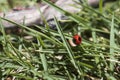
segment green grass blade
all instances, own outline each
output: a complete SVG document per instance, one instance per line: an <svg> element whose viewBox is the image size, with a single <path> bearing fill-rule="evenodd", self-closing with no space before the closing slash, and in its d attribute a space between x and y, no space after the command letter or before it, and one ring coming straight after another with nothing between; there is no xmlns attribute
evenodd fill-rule
<svg viewBox="0 0 120 80"><path fill-rule="evenodd" d="M99 10L102 15L103 9L103 0L100 0L99 5Z"/></svg>
<svg viewBox="0 0 120 80"><path fill-rule="evenodd" d="M115 41L114 28L114 15L113 13L111 25L110 36L110 59L114 59L114 48L111 47L115 46ZM110 68L113 72L114 67L114 63L111 62L110 64Z"/></svg>
<svg viewBox="0 0 120 80"><path fill-rule="evenodd" d="M45 72L47 72L48 68L46 57L44 53L39 53L40 55L41 61ZM42 40L38 35L37 37L39 47L40 46L39 50L42 51L42 49L44 46L44 44Z"/></svg>
<svg viewBox="0 0 120 80"><path fill-rule="evenodd" d="M73 53L71 48L66 39L61 28L59 23L58 22L56 18L55 17L56 26L58 30L59 34L60 34L64 44L65 44L65 46L68 52L69 56L71 60L70 59L71 62L78 71L78 72L81 76L81 72L78 66L75 61L74 57L74 53Z"/></svg>

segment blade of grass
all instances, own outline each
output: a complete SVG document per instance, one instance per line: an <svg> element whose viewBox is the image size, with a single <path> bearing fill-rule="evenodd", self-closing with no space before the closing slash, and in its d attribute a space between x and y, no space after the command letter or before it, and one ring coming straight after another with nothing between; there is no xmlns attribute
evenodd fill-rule
<svg viewBox="0 0 120 80"><path fill-rule="evenodd" d="M110 54L111 54L110 58L113 59L114 59L114 48L111 47L115 46L115 41L114 43L115 39L114 35L115 37L114 32L114 15L113 13L111 25L110 38ZM111 61L110 66L110 70L112 70L113 72L114 66L114 65Z"/></svg>
<svg viewBox="0 0 120 80"><path fill-rule="evenodd" d="M0 27L1 29L0 30L2 34L4 37L3 36L4 40L3 43L4 41L3 46L6 46L7 45L6 40L7 40L6 35L4 28L2 24L2 19L0 17Z"/></svg>
<svg viewBox="0 0 120 80"><path fill-rule="evenodd" d="M78 71L79 75L81 75L81 72L77 64L76 63L75 59L74 58L74 53L73 53L71 48L66 39L65 38L65 37L59 23L58 22L56 18L54 18L55 20L56 26L58 30L59 34L60 34L64 44L65 44L65 46L68 52L69 56L71 60L70 60L72 64L73 64L77 71Z"/></svg>
<svg viewBox="0 0 120 80"><path fill-rule="evenodd" d="M100 0L99 5L99 10L102 15L103 9L103 0Z"/></svg>
<svg viewBox="0 0 120 80"><path fill-rule="evenodd" d="M40 53L40 56L41 60L45 73L49 74L47 73L48 67L48 66L46 58L44 53ZM39 50L42 51L42 47L44 47L44 44L42 40L38 35L37 37L38 45L40 46Z"/></svg>
<svg viewBox="0 0 120 80"><path fill-rule="evenodd" d="M45 25L44 25L47 30L49 31L50 28L49 25L46 20L43 14L39 8L38 9L40 13L40 16Z"/></svg>

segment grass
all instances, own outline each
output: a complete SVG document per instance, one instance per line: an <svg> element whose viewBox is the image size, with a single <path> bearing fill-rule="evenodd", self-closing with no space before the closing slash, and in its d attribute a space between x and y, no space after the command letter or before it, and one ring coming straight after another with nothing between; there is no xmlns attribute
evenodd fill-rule
<svg viewBox="0 0 120 80"><path fill-rule="evenodd" d="M69 20L63 25L60 24L56 17L54 18L56 25L57 30L52 30L46 22L44 19L44 21L47 26L47 28L37 25L34 26L35 30L22 24L18 24L13 21L4 18L0 18L0 23L3 19L18 26L22 31L19 35L13 34L7 34L5 31L4 27L1 22L0 25L0 78L4 80L7 76L12 76L17 80L23 79L30 80L35 80L39 79L48 80L91 80L89 79L96 80L119 80L120 78L120 74L119 76L120 70L120 57L119 59L120 53L120 43L119 39L120 39L119 33L120 27L119 29L120 22L119 11L120 1L118 1L114 3L108 7L106 6L105 8L101 7L102 3L101 1L100 4L100 8L98 9L94 9L90 7L85 4L77 3L83 6L82 11L77 13L78 14L72 14L68 12L63 10L47 0L43 0L43 3L44 2L56 9L65 15L69 17ZM82 38L82 43L79 45L75 47L70 46L67 40L73 38L71 37L76 34L80 34ZM24 36L29 36L33 38L28 39Z"/></svg>
<svg viewBox="0 0 120 80"><path fill-rule="evenodd" d="M35 5L35 4L37 0L4 0L0 0L0 11L3 12L7 12L7 11L12 9L16 7L20 7L25 8L23 7L31 6ZM39 1L41 0L38 0Z"/></svg>

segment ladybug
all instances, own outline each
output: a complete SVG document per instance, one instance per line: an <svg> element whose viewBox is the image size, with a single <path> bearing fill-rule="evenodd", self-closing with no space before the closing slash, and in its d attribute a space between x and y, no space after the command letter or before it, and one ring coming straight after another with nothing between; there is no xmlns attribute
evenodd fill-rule
<svg viewBox="0 0 120 80"><path fill-rule="evenodd" d="M80 44L81 44L82 40L81 36L77 34L73 36L72 40L69 40L69 44L74 47Z"/></svg>

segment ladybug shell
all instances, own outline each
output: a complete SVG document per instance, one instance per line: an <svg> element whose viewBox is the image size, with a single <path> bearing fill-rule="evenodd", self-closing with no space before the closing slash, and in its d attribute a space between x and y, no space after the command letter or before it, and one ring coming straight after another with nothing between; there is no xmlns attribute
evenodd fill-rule
<svg viewBox="0 0 120 80"><path fill-rule="evenodd" d="M80 36L77 34L73 36L73 43L77 45L79 45L80 44L82 40L81 36Z"/></svg>

